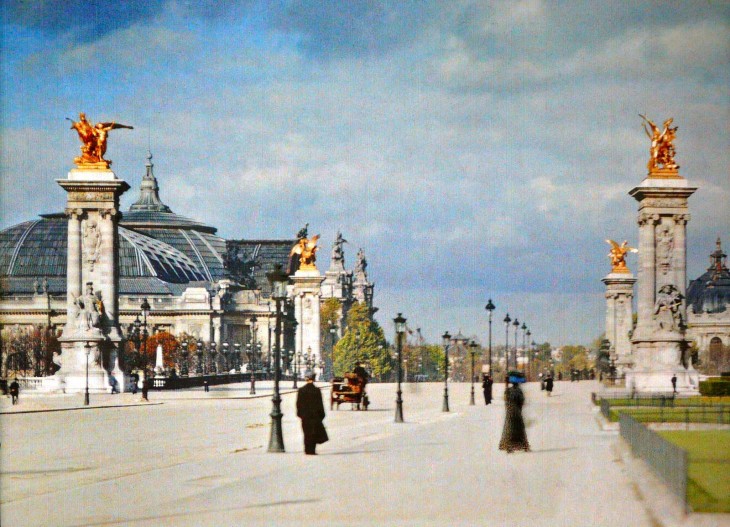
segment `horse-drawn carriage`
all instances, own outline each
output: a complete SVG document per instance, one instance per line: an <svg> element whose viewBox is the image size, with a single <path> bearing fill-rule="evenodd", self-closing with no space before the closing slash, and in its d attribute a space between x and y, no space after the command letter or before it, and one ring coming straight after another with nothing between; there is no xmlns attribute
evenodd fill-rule
<svg viewBox="0 0 730 527"><path fill-rule="evenodd" d="M365 389L367 382L365 378L355 373L347 373L342 377L334 377L332 380L330 407L331 411L336 403L339 410L339 405L343 403L352 403L358 410L362 409L367 410L369 402Z"/></svg>

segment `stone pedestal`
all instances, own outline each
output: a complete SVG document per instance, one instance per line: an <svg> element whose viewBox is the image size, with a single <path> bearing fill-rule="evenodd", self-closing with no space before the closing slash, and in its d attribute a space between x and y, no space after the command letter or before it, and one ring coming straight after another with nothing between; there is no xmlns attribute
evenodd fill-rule
<svg viewBox="0 0 730 527"><path fill-rule="evenodd" d="M637 310L638 316L637 325L632 338L633 368L627 372L627 387L641 392L672 391L671 376L677 375L677 388L678 392L695 393L698 389L698 376L691 363L688 353L689 343L686 338L686 225L689 219L687 200L696 191L674 170L664 169L651 174L629 194L639 202L639 255Z"/></svg>
<svg viewBox="0 0 730 527"><path fill-rule="evenodd" d="M118 322L118 242L119 198L130 186L108 169L73 169L66 179L56 181L67 192L68 242L67 269L67 322L61 338L61 369L55 374L62 378L65 392L84 392L86 385L86 358L89 349L89 391L108 391L114 382L119 390L123 390L127 383L118 364L118 354L122 336ZM115 370L113 378L110 373Z"/></svg>
<svg viewBox="0 0 730 527"><path fill-rule="evenodd" d="M296 319L298 323L296 337L296 353L306 353L311 349L312 358L315 365L319 364L321 357L320 328L320 308L321 286L323 279L318 270L298 270L290 279L293 284L291 291L294 302Z"/></svg>
<svg viewBox="0 0 730 527"><path fill-rule="evenodd" d="M632 304L633 300L633 287L636 280L630 272L612 272L602 280L606 287L606 319L605 334L611 345L611 358L615 360L616 367L621 374L625 373L627 368L633 363L630 337L629 336L633 328L632 318L633 314Z"/></svg>

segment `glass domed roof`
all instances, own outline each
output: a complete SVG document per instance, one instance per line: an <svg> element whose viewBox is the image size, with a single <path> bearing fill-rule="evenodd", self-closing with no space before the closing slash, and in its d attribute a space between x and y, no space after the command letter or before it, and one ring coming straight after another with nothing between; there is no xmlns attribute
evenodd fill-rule
<svg viewBox="0 0 730 527"><path fill-rule="evenodd" d="M687 305L691 307L692 311L697 314L704 313L718 313L726 311L730 305L730 272L726 264L727 255L722 251L720 238L716 243L716 249L710 256L711 265L705 273L695 280L691 281L687 290Z"/></svg>

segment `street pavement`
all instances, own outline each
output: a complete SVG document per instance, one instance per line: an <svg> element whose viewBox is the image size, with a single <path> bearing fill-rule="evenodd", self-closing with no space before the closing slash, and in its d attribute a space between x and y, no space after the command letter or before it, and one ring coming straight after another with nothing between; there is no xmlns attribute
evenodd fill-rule
<svg viewBox="0 0 730 527"><path fill-rule="evenodd" d="M330 412L328 388L323 384L330 441L318 447L318 456L305 456L291 383L286 381L282 404L285 453L268 453L271 383L258 383L256 397L248 396L249 385L212 386L210 391L150 392L149 403L140 402L140 394L92 395L92 407L81 407L81 395L51 397L22 394L19 406L11 407L7 398L0 399L0 522L4 527L139 526L481 526L613 526L654 527L661 524L648 510L645 497L630 480L616 450L617 432L600 430L589 394L598 384L586 381L578 383L558 382L551 399L533 382L526 387L525 419L532 452L507 454L497 450L504 417L501 385L495 385L495 402L486 407L477 384L476 406L469 406L469 384L449 384L451 413L442 412L443 383L403 384L405 423L394 423L395 384L372 384L367 387L372 403L368 411L354 411L348 403Z"/></svg>

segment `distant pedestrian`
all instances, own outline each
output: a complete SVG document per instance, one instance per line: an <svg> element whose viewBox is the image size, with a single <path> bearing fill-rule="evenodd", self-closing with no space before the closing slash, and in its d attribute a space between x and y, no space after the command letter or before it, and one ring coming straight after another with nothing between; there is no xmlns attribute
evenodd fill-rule
<svg viewBox="0 0 730 527"><path fill-rule="evenodd" d="M551 396L553 390L554 382L552 376L548 376L546 380L545 381L545 388L548 397L552 397Z"/></svg>
<svg viewBox="0 0 730 527"><path fill-rule="evenodd" d="M540 385L541 391L544 391L545 389L545 377L542 372L539 375L540 381Z"/></svg>
<svg viewBox="0 0 730 527"><path fill-rule="evenodd" d="M493 381L490 374L484 375L482 386L485 400L485 405L491 404L492 400Z"/></svg>
<svg viewBox="0 0 730 527"><path fill-rule="evenodd" d="M142 401L148 401L149 381L148 379L144 379L142 382Z"/></svg>
<svg viewBox="0 0 730 527"><path fill-rule="evenodd" d="M0 390L2 393L2 395L7 396L9 392L8 384L7 379L0 379Z"/></svg>
<svg viewBox="0 0 730 527"><path fill-rule="evenodd" d="M297 411L297 415L301 420L302 427L304 438L304 447L306 455L316 455L316 445L328 441L328 436L323 424L325 413L321 392L314 384L315 374L309 371L305 373L306 384L298 390L296 403Z"/></svg>
<svg viewBox="0 0 730 527"><path fill-rule="evenodd" d="M519 384L525 381L523 377L512 375L508 378L512 386L507 388L505 392L505 400L506 406L504 427L501 439L499 445L499 449L511 453L516 450L522 450L526 452L530 450L529 443L527 439L524 421L522 415L522 409L525 399Z"/></svg>
<svg viewBox="0 0 730 527"><path fill-rule="evenodd" d="M677 379L676 374L674 374L671 379L671 383L673 388L673 393L676 394L677 392L676 385L677 387Z"/></svg>
<svg viewBox="0 0 730 527"><path fill-rule="evenodd" d="M139 376L137 373L133 373L130 377L131 377L132 390L132 394L136 395L138 388Z"/></svg>
<svg viewBox="0 0 730 527"><path fill-rule="evenodd" d="M12 404L14 405L18 403L20 386L16 377L10 385L9 390L12 400Z"/></svg>
<svg viewBox="0 0 730 527"><path fill-rule="evenodd" d="M203 386L204 384L204 390L205 392L209 392L209 384L207 380L204 380Z"/></svg>

